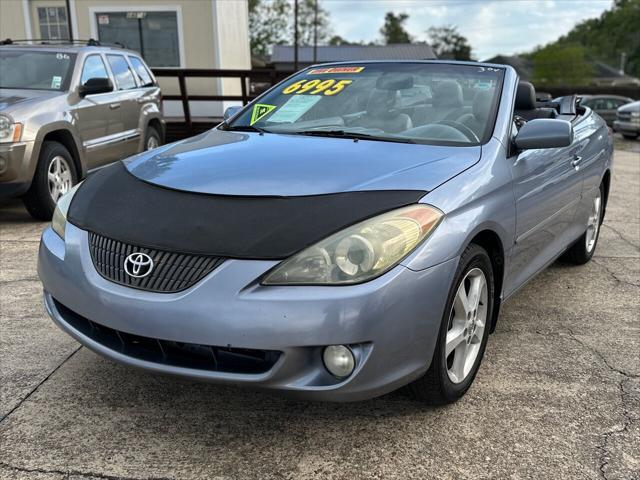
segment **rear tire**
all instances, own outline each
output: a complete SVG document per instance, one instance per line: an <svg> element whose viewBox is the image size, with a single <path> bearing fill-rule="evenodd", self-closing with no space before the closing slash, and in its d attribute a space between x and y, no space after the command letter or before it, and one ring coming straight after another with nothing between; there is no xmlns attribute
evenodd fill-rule
<svg viewBox="0 0 640 480"><path fill-rule="evenodd" d="M72 156L63 144L53 141L45 141L42 146L32 184L27 192L23 197L23 203L32 217L38 220L46 221L51 220L57 200L78 182L78 177Z"/></svg>
<svg viewBox="0 0 640 480"><path fill-rule="evenodd" d="M493 311L494 285L493 268L486 250L475 244L470 244L462 255L448 297L431 365L425 375L408 386L409 391L418 399L432 405L441 405L453 403L463 396L472 384L482 360L490 331ZM474 301L474 291L478 292L478 301ZM464 296L462 297L459 289L463 289ZM462 298L469 300L464 303Z"/></svg>
<svg viewBox="0 0 640 480"><path fill-rule="evenodd" d="M162 145L162 142L160 134L154 127L148 126L145 141L145 151L149 151Z"/></svg>
<svg viewBox="0 0 640 480"><path fill-rule="evenodd" d="M583 265L590 261L594 254L599 236L601 224L603 220L604 200L604 189L601 183L597 196L594 199L591 213L588 220L587 228L584 234L563 254L562 259L576 265Z"/></svg>

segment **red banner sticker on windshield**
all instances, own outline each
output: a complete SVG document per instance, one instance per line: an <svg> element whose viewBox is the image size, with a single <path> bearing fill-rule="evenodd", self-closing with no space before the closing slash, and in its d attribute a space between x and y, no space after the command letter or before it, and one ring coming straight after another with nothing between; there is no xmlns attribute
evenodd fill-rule
<svg viewBox="0 0 640 480"><path fill-rule="evenodd" d="M309 71L308 74L337 74L356 73L360 73L366 68L362 66L356 67L346 66L344 67L332 67L320 68L314 69Z"/></svg>

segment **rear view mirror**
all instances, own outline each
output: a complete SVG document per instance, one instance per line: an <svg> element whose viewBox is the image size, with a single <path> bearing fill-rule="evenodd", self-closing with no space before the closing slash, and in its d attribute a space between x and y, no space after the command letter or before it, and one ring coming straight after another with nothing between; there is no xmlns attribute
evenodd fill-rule
<svg viewBox="0 0 640 480"><path fill-rule="evenodd" d="M78 87L78 94L82 97L89 95L109 92L113 91L113 85L110 79L106 78L90 78L83 84Z"/></svg>
<svg viewBox="0 0 640 480"><path fill-rule="evenodd" d="M381 90L392 91L403 90L412 88L414 84L414 80L413 75L407 74L389 74L387 75L381 75L377 80L376 85L376 89Z"/></svg>
<svg viewBox="0 0 640 480"><path fill-rule="evenodd" d="M573 128L570 122L558 119L534 119L525 123L520 129L514 140L515 145L519 150L533 149L556 148L569 146L573 141Z"/></svg>
<svg viewBox="0 0 640 480"><path fill-rule="evenodd" d="M226 122L228 120L237 114L243 107L239 106L232 106L227 108L224 112L224 113L223 117Z"/></svg>

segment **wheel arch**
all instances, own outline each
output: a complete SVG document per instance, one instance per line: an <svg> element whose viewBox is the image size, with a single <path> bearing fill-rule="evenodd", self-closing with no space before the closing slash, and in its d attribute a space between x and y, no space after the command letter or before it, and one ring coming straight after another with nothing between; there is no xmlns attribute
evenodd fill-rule
<svg viewBox="0 0 640 480"><path fill-rule="evenodd" d="M39 158L40 152L45 141L54 141L63 145L68 150L71 155L79 180L83 178L85 174L80 157L80 153L75 139L73 135L69 130L63 129L56 129L48 132L43 136L38 153L38 160Z"/></svg>
<svg viewBox="0 0 640 480"><path fill-rule="evenodd" d="M604 191L604 196L603 209L601 218L601 222L604 220L606 212L606 207L607 207L611 181L611 171L607 168L604 173L602 180L602 183Z"/></svg>
<svg viewBox="0 0 640 480"><path fill-rule="evenodd" d="M472 243L480 246L486 250L492 263L494 278L494 298L491 322L490 330L491 334L495 330L500 310L503 284L504 280L505 266L505 256L503 244L498 233L490 229L484 229L474 235L468 244Z"/></svg>

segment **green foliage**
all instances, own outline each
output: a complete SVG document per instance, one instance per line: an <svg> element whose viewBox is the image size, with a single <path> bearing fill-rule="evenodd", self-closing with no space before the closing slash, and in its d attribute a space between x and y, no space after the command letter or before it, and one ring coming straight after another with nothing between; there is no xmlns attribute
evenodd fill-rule
<svg viewBox="0 0 640 480"><path fill-rule="evenodd" d="M252 54L268 55L273 45L294 44L294 6L292 0L249 0L249 26ZM299 0L298 16L299 45L313 45L314 39L315 0ZM317 29L318 37L318 44L326 43L330 35L330 22L328 12L318 3Z"/></svg>
<svg viewBox="0 0 640 480"><path fill-rule="evenodd" d="M396 44L411 43L412 38L406 30L404 25L409 16L407 13L401 13L397 15L392 12L386 12L384 23L380 30L385 44Z"/></svg>
<svg viewBox="0 0 640 480"><path fill-rule="evenodd" d="M533 52L532 57L534 68L532 78L533 82L538 84L551 86L555 85L572 86L587 85L593 74L593 67L586 61L585 54L585 49L581 46L577 44L560 45L558 44L550 44Z"/></svg>
<svg viewBox="0 0 640 480"><path fill-rule="evenodd" d="M577 44L581 45L584 49L588 58L602 61L607 64L617 68L620 64L621 53L625 53L627 59L624 73L640 77L640 0L616 0L612 9L605 11L599 18L586 20L578 24L566 35L553 44L565 46Z"/></svg>
<svg viewBox="0 0 640 480"><path fill-rule="evenodd" d="M428 42L431 47L438 58L444 59L465 60L471 60L471 48L467 39L458 32L456 26L449 25L441 27L431 27L427 30Z"/></svg>

